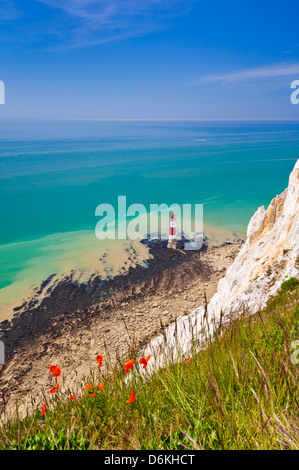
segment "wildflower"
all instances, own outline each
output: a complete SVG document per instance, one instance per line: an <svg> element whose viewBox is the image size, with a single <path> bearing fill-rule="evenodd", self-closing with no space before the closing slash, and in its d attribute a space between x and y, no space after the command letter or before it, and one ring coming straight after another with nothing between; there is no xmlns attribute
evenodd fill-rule
<svg viewBox="0 0 299 470"><path fill-rule="evenodd" d="M99 355L97 355L96 359L98 362L98 363L99 368L102 364L103 359L103 355L101 354Z"/></svg>
<svg viewBox="0 0 299 470"><path fill-rule="evenodd" d="M90 390L91 389L91 385L92 384L88 383L85 388L86 390Z"/></svg>
<svg viewBox="0 0 299 470"><path fill-rule="evenodd" d="M76 398L76 394L74 394L70 396L70 399L73 400Z"/></svg>
<svg viewBox="0 0 299 470"><path fill-rule="evenodd" d="M46 414L47 410L47 405L45 402L42 406L41 415L44 416L42 415Z"/></svg>
<svg viewBox="0 0 299 470"><path fill-rule="evenodd" d="M104 385L104 383L102 383L96 386L100 389L103 389Z"/></svg>
<svg viewBox="0 0 299 470"><path fill-rule="evenodd" d="M59 367L56 367L56 368L53 374L56 378L60 376L61 375L61 371Z"/></svg>
<svg viewBox="0 0 299 470"><path fill-rule="evenodd" d="M191 359L190 356L190 354L185 360L188 364L190 360Z"/></svg>
<svg viewBox="0 0 299 470"><path fill-rule="evenodd" d="M93 393L89 395L91 396L89 397L93 398L95 395L95 393Z"/></svg>
<svg viewBox="0 0 299 470"><path fill-rule="evenodd" d="M139 362L141 363L139 364L143 364L143 368L144 370L147 366L147 364L150 358L150 355L149 355L145 358L141 358Z"/></svg>
<svg viewBox="0 0 299 470"><path fill-rule="evenodd" d="M132 366L133 368L134 363L134 359L132 359L128 361L124 367L124 368L126 371L127 374L129 370Z"/></svg>
<svg viewBox="0 0 299 470"><path fill-rule="evenodd" d="M130 397L126 402L126 403L130 403L134 402L136 396L134 390L131 391L131 395Z"/></svg>
<svg viewBox="0 0 299 470"><path fill-rule="evenodd" d="M56 392L59 387L59 383L58 383L55 385L56 386L49 390L51 391L48 391L52 394Z"/></svg>
<svg viewBox="0 0 299 470"><path fill-rule="evenodd" d="M61 375L61 371L60 368L54 365L51 365L49 368L50 373L54 373L52 374L56 377L59 377Z"/></svg>

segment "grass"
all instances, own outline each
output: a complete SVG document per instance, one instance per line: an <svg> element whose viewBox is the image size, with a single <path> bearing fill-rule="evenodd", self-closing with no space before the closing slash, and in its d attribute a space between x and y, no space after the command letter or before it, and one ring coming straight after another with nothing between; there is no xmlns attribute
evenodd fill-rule
<svg viewBox="0 0 299 470"><path fill-rule="evenodd" d="M41 407L34 413L21 420L17 413L0 426L0 449L124 449L166 450L184 449L299 449L299 393L298 384L299 364L293 363L294 341L299 339L299 284L293 281L285 284L276 297L271 300L263 311L247 317L243 314L218 330L205 349L191 356L190 362L173 363L151 375L139 365L139 356L135 357L134 367L126 374L121 361L105 376L100 375L100 367L90 380L91 388L88 392L83 385L81 397L70 401L71 390L64 394L59 388L54 395L47 395L48 411L41 417ZM134 403L127 403L133 388L137 394ZM101 381L105 387L100 390L96 387Z"/></svg>
<svg viewBox="0 0 299 470"><path fill-rule="evenodd" d="M299 281L297 280L298 279L293 277L291 278L283 283L282 283L281 287L280 294L287 291L291 291L295 289L295 287L299 285Z"/></svg>

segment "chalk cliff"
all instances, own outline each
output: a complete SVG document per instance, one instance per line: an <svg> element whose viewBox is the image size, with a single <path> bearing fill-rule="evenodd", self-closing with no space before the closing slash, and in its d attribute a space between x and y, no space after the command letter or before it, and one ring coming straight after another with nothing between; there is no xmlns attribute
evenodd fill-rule
<svg viewBox="0 0 299 470"><path fill-rule="evenodd" d="M273 199L266 211L264 207L259 208L250 221L247 231L247 240L234 262L228 270L226 275L219 283L217 292L209 304L209 312L218 316L221 310L226 314L244 309L249 313L253 313L264 306L271 295L276 293L284 280L294 277L298 277L299 271L299 159L290 175L288 188L284 192Z"/></svg>
<svg viewBox="0 0 299 470"><path fill-rule="evenodd" d="M183 355L189 352L192 337L200 336L199 332L208 320L210 333L219 322L221 316L223 322L230 315L245 311L249 314L254 313L265 306L270 296L276 294L283 282L292 277L299 277L299 159L290 175L288 188L282 193L274 198L267 209L260 207L250 221L247 231L247 240L224 277L219 282L217 292L211 300L205 312L205 307L200 307L187 316L181 318L177 323L170 326L163 335L153 339L146 349L146 354L155 354L158 358L166 347L175 354L178 349Z"/></svg>

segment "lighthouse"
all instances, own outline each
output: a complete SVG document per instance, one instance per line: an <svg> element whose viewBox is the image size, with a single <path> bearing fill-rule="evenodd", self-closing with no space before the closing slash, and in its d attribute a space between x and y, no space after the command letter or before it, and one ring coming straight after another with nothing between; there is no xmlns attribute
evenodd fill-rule
<svg viewBox="0 0 299 470"><path fill-rule="evenodd" d="M177 240L176 239L176 230L175 217L174 213L172 213L170 219L170 232L169 241Z"/></svg>
<svg viewBox="0 0 299 470"><path fill-rule="evenodd" d="M176 228L175 215L173 212L170 217L170 230L167 248L177 249L182 248L182 242L177 240L176 233Z"/></svg>

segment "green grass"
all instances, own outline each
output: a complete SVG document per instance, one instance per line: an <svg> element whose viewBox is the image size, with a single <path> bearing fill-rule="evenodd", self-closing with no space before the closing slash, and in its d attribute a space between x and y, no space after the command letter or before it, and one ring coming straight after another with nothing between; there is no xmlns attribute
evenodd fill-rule
<svg viewBox="0 0 299 470"><path fill-rule="evenodd" d="M48 412L42 418L40 408L33 414L20 421L16 415L0 427L0 449L166 449L299 449L299 398L298 379L299 365L294 364L291 359L294 348L293 341L299 340L299 286L293 280L283 286L279 294L271 300L263 311L247 317L243 315L221 329L201 352L193 355L189 363L175 363L157 371L144 382L145 373L140 367L139 356L135 356L134 374L132 368L127 375L123 369L124 362L119 364L105 377L96 375L90 379L93 388L89 391L82 387L82 396L75 401L70 401L71 390L64 395L59 389L54 395L47 396ZM126 403L133 388L138 396L132 404ZM97 390L96 385L101 382L105 384L103 390ZM89 393L95 392L96 396L91 398ZM132 382L126 381L127 376L131 378Z"/></svg>
<svg viewBox="0 0 299 470"><path fill-rule="evenodd" d="M283 283L282 282L281 289L280 293L283 292L291 291L295 289L295 287L299 285L299 281L295 278L293 277L291 278Z"/></svg>

